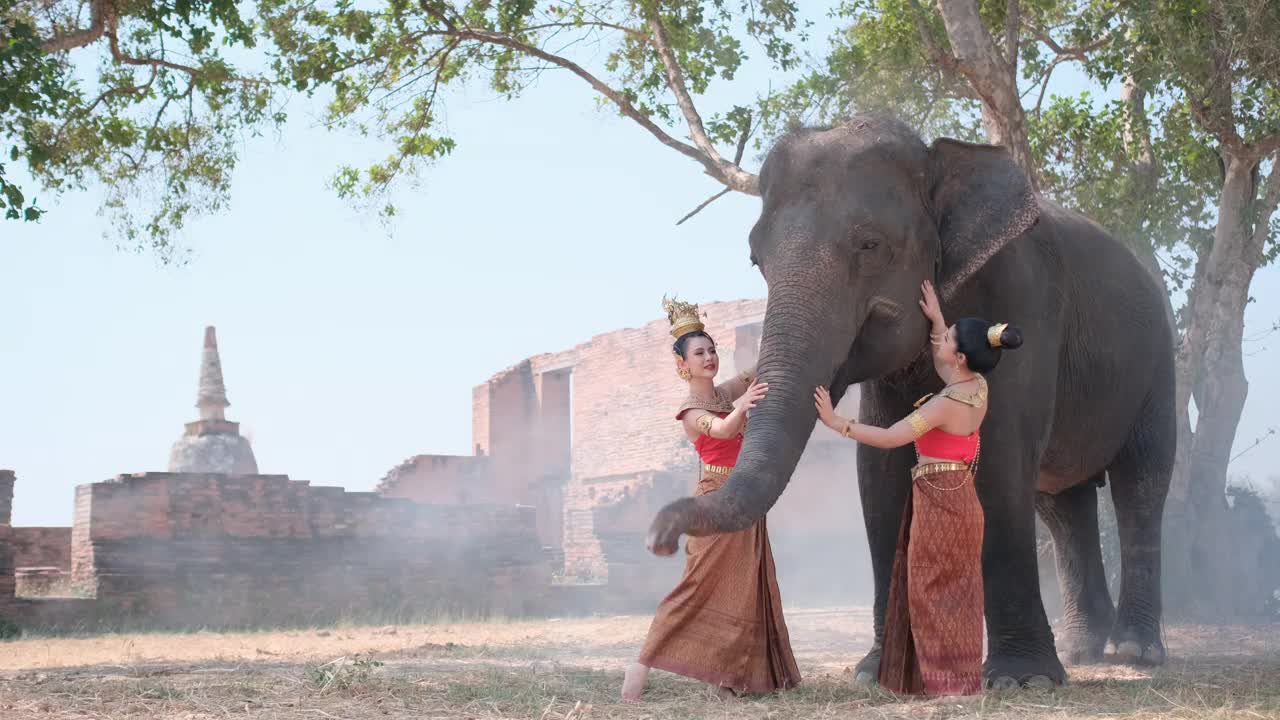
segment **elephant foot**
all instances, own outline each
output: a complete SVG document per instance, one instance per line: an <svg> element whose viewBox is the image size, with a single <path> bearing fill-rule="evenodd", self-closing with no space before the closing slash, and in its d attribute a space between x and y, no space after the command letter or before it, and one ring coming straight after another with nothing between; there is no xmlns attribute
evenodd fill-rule
<svg viewBox="0 0 1280 720"><path fill-rule="evenodd" d="M1046 689L1061 687L1066 684L1066 672L1057 656L1051 653L1046 656L1017 657L992 653L988 655L984 675L984 685L987 689L1008 690L1023 688Z"/></svg>
<svg viewBox="0 0 1280 720"><path fill-rule="evenodd" d="M1059 657L1065 665L1081 665L1096 664L1102 662L1108 639L1107 633L1092 632L1086 629L1069 629L1057 635L1055 639Z"/></svg>
<svg viewBox="0 0 1280 720"><path fill-rule="evenodd" d="M854 668L854 683L861 686L872 687L878 686L878 679L881 660L881 648L877 644Z"/></svg>
<svg viewBox="0 0 1280 720"><path fill-rule="evenodd" d="M1142 633L1135 630L1126 630L1116 632L1114 642L1116 659L1123 664L1139 666L1154 666L1163 665L1166 659L1166 653L1158 633Z"/></svg>

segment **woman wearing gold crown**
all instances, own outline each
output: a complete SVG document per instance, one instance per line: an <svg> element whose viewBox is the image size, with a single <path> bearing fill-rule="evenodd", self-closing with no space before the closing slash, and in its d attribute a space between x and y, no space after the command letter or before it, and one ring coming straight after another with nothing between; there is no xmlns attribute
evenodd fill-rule
<svg viewBox="0 0 1280 720"><path fill-rule="evenodd" d="M912 471L912 497L905 510L892 572L878 680L883 687L898 693L941 695L967 695L981 692L984 614L981 558L984 519L974 484L980 444L979 430L987 412L988 386L983 374L995 369L1003 350L1018 348L1023 341L1019 329L968 316L947 327L931 283L923 283L920 305L932 325L931 339L935 369L946 385L940 393L920 399L916 410L887 429L861 424L835 415L827 389L817 387L814 399L822 422L845 437L886 450L915 442L919 462Z"/></svg>
<svg viewBox="0 0 1280 720"><path fill-rule="evenodd" d="M789 642L764 518L748 529L734 533L690 538L686 545L687 560L683 578L659 605L638 661L628 668L623 688L623 700L638 700L652 667L708 682L723 696L741 693L766 693L795 686L801 680ZM715 345L700 321L696 305L663 299L673 335L677 375L689 384L689 396L675 413L701 460L701 476L694 495L715 492L727 479L740 451L748 412L767 394L767 385L756 380L753 368L718 386L713 381L720 367Z"/></svg>

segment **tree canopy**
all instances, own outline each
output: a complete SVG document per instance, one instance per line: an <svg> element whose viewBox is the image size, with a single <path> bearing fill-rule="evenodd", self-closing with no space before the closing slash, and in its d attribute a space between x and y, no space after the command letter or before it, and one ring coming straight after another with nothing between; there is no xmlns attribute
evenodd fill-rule
<svg viewBox="0 0 1280 720"><path fill-rule="evenodd" d="M121 241L150 247L166 258L173 250L172 238L190 214L219 210L225 202L242 137L284 119L275 102L277 86L265 73L241 73L228 58L258 45L259 25L241 16L240 5L230 0L165 0L161 2L38 0L0 0L0 134L9 146L4 152L10 164L0 168L0 181L10 219L37 220L42 211L13 177L13 163L23 162L33 184L53 194L95 186L104 192L103 204Z"/></svg>

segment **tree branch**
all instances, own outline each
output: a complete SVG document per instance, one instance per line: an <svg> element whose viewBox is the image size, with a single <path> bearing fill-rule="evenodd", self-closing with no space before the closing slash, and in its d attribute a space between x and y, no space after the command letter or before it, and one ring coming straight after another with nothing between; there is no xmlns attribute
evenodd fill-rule
<svg viewBox="0 0 1280 720"><path fill-rule="evenodd" d="M661 60L666 73L668 86L676 98L677 103L688 125L691 137L694 143L718 170L718 178L728 187L756 185L755 176L745 172L742 168L723 159L707 136L702 120L689 93L681 70L670 48L664 28L656 12L648 20L651 31L651 41Z"/></svg>
<svg viewBox="0 0 1280 720"><path fill-rule="evenodd" d="M1019 41L1020 9L1020 0L1007 0L1007 6L1005 22L1005 41L1004 54L1005 58L1016 84L1016 72L1018 65Z"/></svg>
<svg viewBox="0 0 1280 720"><path fill-rule="evenodd" d="M708 206L713 202L731 191L731 188L726 187L700 204L695 208L677 221L676 226L680 225Z"/></svg>
<svg viewBox="0 0 1280 720"><path fill-rule="evenodd" d="M1084 45L1072 47L1064 47L1055 41L1050 34L1035 26L1029 21L1024 21L1023 26L1032 32L1036 39L1047 46L1061 59L1073 59L1083 62L1087 62L1088 54L1097 50L1110 43L1115 38L1115 34L1109 31L1093 41Z"/></svg>
<svg viewBox="0 0 1280 720"><path fill-rule="evenodd" d="M697 147L684 143L671 136L637 108L627 97L573 61L503 34L457 26L444 12L430 6L428 0L421 2L422 10L445 25L445 30L430 31L423 34L448 37L504 47L539 59L568 71L587 82L594 90L608 99L627 117L637 123L663 144L702 164L707 174L731 189L751 195L759 195L758 177L726 161L712 148L710 154ZM697 142L698 134L705 143L706 139L699 117L695 126L692 122L690 128Z"/></svg>
<svg viewBox="0 0 1280 720"><path fill-rule="evenodd" d="M1043 101L1052 75L1057 66L1068 59L1066 56L1059 55L1049 65L1044 72L1041 87L1035 107L1033 112L1036 117L1040 116Z"/></svg>
<svg viewBox="0 0 1280 720"><path fill-rule="evenodd" d="M980 101L981 99L961 76L956 58L950 51L940 48L930 33L927 21L927 16L918 0L908 0L916 27L926 51L942 75L950 85L952 89L958 96Z"/></svg>
<svg viewBox="0 0 1280 720"><path fill-rule="evenodd" d="M41 44L42 49L47 53L61 52L90 45L98 40L104 35L109 24L108 15L114 20L114 7L109 5L113 0L91 0L90 4L91 16L90 26L86 29L80 29L64 34L56 34Z"/></svg>
<svg viewBox="0 0 1280 720"><path fill-rule="evenodd" d="M1250 253L1255 256L1249 259L1256 267L1262 264L1266 240L1270 232L1271 218L1280 206L1280 155L1272 156L1272 167L1268 175L1250 240Z"/></svg>
<svg viewBox="0 0 1280 720"><path fill-rule="evenodd" d="M741 133L737 144L734 162L735 166L740 164L748 140L753 131L751 115L749 113L741 128ZM676 226L680 225L708 206L713 202L729 192L731 188L726 187L699 205L676 222Z"/></svg>

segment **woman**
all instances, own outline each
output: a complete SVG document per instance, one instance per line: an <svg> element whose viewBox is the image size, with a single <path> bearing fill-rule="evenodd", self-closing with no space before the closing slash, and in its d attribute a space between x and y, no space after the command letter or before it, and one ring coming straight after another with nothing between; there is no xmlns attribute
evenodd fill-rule
<svg viewBox="0 0 1280 720"><path fill-rule="evenodd" d="M1021 346L1021 332L1005 324L993 325L979 318L964 318L947 328L932 284L923 283L921 307L932 326L931 339L935 369L946 385L943 390L916 403L916 410L887 429L860 424L835 415L828 392L819 386L814 397L821 421L844 436L875 447L889 449L915 442L919 462L912 470L912 498L905 510L890 586L879 677L880 685L898 693L941 695L966 695L978 693L982 686L983 602L981 559L984 520L974 485L980 443L979 430L987 412L987 384L983 375L997 366L1003 350Z"/></svg>
<svg viewBox="0 0 1280 720"><path fill-rule="evenodd" d="M689 538L686 545L687 561L682 579L659 606L638 660L627 669L622 693L624 701L638 700L652 667L710 683L722 698L744 692L765 693L796 686L800 680L784 620L764 518L748 529L734 533ZM767 384L756 382L753 368L718 386L713 383L719 367L715 344L699 319L697 305L663 299L673 335L677 375L689 384L689 396L675 414L702 461L701 476L694 495L713 493L725 482L738 457L748 413L767 394Z"/></svg>

